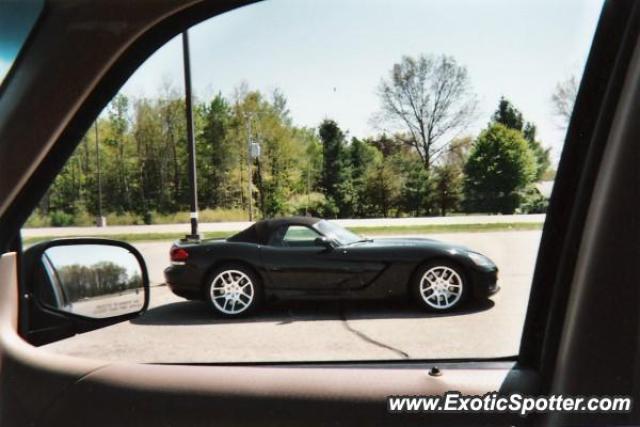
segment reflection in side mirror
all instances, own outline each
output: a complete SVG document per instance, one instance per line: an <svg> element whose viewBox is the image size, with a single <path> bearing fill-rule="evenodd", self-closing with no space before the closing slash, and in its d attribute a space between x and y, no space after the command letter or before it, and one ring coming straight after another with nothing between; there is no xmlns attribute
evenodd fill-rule
<svg viewBox="0 0 640 427"><path fill-rule="evenodd" d="M41 262L50 286L50 291L39 294L40 301L43 305L56 310L80 316L97 319L111 318L140 312L145 306L146 299L143 267L136 256L125 247L97 243L95 244L67 244L49 247L42 253Z"/></svg>
<svg viewBox="0 0 640 427"><path fill-rule="evenodd" d="M317 246L321 246L327 248L327 249L331 249L333 248L333 244L331 240L326 237L322 236L324 237L318 237L314 240L314 244Z"/></svg>

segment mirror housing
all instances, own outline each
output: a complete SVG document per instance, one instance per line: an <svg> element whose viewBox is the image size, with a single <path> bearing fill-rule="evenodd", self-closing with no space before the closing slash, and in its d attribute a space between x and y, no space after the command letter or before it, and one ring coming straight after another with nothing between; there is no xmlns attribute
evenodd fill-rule
<svg viewBox="0 0 640 427"><path fill-rule="evenodd" d="M329 250L334 248L334 242L330 239L324 236L320 236L322 237L317 237L314 241L315 246L320 246L325 248Z"/></svg>
<svg viewBox="0 0 640 427"><path fill-rule="evenodd" d="M149 279L144 259L134 247L126 243L114 240L93 238L65 238L39 243L25 250L22 257L21 292L23 297L20 313L19 331L25 339L35 345L40 345L137 317L146 311L149 301Z"/></svg>

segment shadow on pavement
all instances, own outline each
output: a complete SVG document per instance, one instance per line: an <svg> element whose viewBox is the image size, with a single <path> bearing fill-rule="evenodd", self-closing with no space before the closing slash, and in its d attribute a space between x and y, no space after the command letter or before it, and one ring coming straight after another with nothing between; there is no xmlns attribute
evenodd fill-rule
<svg viewBox="0 0 640 427"><path fill-rule="evenodd" d="M445 313L432 313L424 311L410 303L398 301L301 301L276 302L267 304L260 310L246 318L227 319L216 316L206 302L194 301L175 302L149 309L144 315L130 322L138 325L188 325L275 322L280 325L284 325L299 321L374 319L406 319L448 317L466 315L484 311L493 307L495 303L489 299L479 301L471 301L457 311Z"/></svg>

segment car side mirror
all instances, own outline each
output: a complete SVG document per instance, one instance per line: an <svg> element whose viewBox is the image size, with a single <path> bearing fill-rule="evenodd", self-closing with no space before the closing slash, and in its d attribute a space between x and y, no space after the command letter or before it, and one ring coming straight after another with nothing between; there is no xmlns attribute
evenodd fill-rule
<svg viewBox="0 0 640 427"><path fill-rule="evenodd" d="M323 247L327 249L333 249L334 245L332 240L324 236L320 236L322 237L317 237L314 241L315 246L319 246Z"/></svg>
<svg viewBox="0 0 640 427"><path fill-rule="evenodd" d="M104 239L78 238L74 239L58 239L36 245L27 249L23 255L23 288L27 290L29 318L21 325L33 344L42 344L137 317L146 310L149 300L149 281L146 266L140 253L128 243Z"/></svg>

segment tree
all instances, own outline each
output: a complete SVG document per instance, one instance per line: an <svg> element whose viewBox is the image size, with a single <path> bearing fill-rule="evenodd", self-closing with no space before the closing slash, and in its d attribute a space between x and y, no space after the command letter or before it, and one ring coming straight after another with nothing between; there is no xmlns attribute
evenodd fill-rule
<svg viewBox="0 0 640 427"><path fill-rule="evenodd" d="M536 170L535 158L521 132L507 127L498 123L494 123L481 133L475 144L465 167L464 189L466 209L471 212L487 212L509 214L513 213L520 203L521 193L534 179Z"/></svg>
<svg viewBox="0 0 640 427"><path fill-rule="evenodd" d="M399 159L402 164L402 169L404 176L404 184L401 190L399 202L399 206L406 212L415 217L420 217L423 213L429 214L433 204L434 192L433 180L430 171L425 170L419 158L418 159L407 157Z"/></svg>
<svg viewBox="0 0 640 427"><path fill-rule="evenodd" d="M119 94L111 101L109 108L109 118L111 133L110 137L105 142L116 147L116 161L114 166L117 166L117 190L116 199L114 204L118 210L130 211L131 207L131 199L129 171L128 165L131 161L126 154L125 149L127 145L129 122L128 116L129 100L125 95Z"/></svg>
<svg viewBox="0 0 640 427"><path fill-rule="evenodd" d="M465 136L452 140L447 149L444 158L445 164L454 166L458 170L460 174L462 174L471 150L474 144L473 138L470 136Z"/></svg>
<svg viewBox="0 0 640 427"><path fill-rule="evenodd" d="M432 159L446 144L438 144L446 135L464 128L471 120L476 107L475 96L471 93L469 78L466 68L458 64L453 57L443 55L437 57L424 55L415 58L405 55L399 63L394 64L388 79L382 79L378 91L381 102L382 118L393 125L400 127L406 134L402 141L414 148L421 158L425 168L429 169Z"/></svg>
<svg viewBox="0 0 640 427"><path fill-rule="evenodd" d="M238 149L240 162L238 166L241 184L245 178L248 152L247 144L249 140L260 144L262 153L252 164L252 198L257 189L257 195L254 199L263 217L269 217L285 214L286 205L295 190L300 188L300 182L303 178L306 151L304 146L306 138L305 133L296 131L289 123L286 107L286 100L282 95L274 96L271 102L260 91L250 91L244 86L236 90L236 99L232 109L232 120L230 137Z"/></svg>
<svg viewBox="0 0 640 427"><path fill-rule="evenodd" d="M348 149L348 155L351 177L351 183L353 194L352 200L353 210L353 214L358 217L365 217L370 215L367 194L367 181L371 168L378 164L382 161L383 155L376 147L365 140L361 140L353 137L351 143Z"/></svg>
<svg viewBox="0 0 640 427"><path fill-rule="evenodd" d="M527 122L523 131L523 135L527 142L536 159L536 171L534 181L539 181L544 179L551 165L550 152L550 148L544 148L541 143L541 142L536 139L536 135L537 129L535 125L529 122Z"/></svg>
<svg viewBox="0 0 640 427"><path fill-rule="evenodd" d="M368 138L365 142L369 145L375 148L385 157L389 157L399 153L405 150L410 150L411 148L401 142L402 135L398 135L394 137L390 137L384 133L374 138Z"/></svg>
<svg viewBox="0 0 640 427"><path fill-rule="evenodd" d="M454 164L444 164L436 167L435 170L435 179L436 203L440 211L440 216L446 216L448 211L456 209L458 206L462 192L462 184L463 182L461 172Z"/></svg>
<svg viewBox="0 0 640 427"><path fill-rule="evenodd" d="M468 136L460 138L457 138L451 141L439 162L435 167L433 176L432 203L435 208L437 208L441 216L446 216L448 211L457 210L459 207L462 195L462 188L464 168L473 144L473 139Z"/></svg>
<svg viewBox="0 0 640 427"><path fill-rule="evenodd" d="M565 129L568 125L573 111L578 89L578 84L575 76L571 76L566 80L558 83L553 94L552 94L551 99L553 106L553 113L560 118L562 122L561 126Z"/></svg>
<svg viewBox="0 0 640 427"><path fill-rule="evenodd" d="M160 121L162 139L156 144L158 168L162 185L159 195L159 204L158 209L164 212L170 212L175 211L177 207L189 203L188 191L183 191L188 185L186 154L187 139L186 132L185 102L180 93L167 82L164 88L164 94L155 105ZM194 120L199 116L195 113Z"/></svg>
<svg viewBox="0 0 640 427"><path fill-rule="evenodd" d="M199 186L203 194L200 203L204 206L216 208L226 208L233 207L232 183L229 174L235 163L235 155L232 141L228 137L230 117L230 113L228 104L221 94L217 94L212 101L199 110L202 114L203 128L200 135L198 158L198 171L204 185Z"/></svg>
<svg viewBox="0 0 640 427"><path fill-rule="evenodd" d="M531 122L525 121L522 114L510 101L503 97L501 97L498 108L493 116L493 122L501 124L508 128L520 131L526 140L536 159L536 166L535 181L541 180L551 163L550 158L550 149L542 146L541 142L536 140L537 127Z"/></svg>
<svg viewBox="0 0 640 427"><path fill-rule="evenodd" d="M492 118L493 122L502 124L508 128L523 131L524 122L522 113L516 108L513 105L510 101L503 97L500 98L498 109L497 109Z"/></svg>
<svg viewBox="0 0 640 427"><path fill-rule="evenodd" d="M136 198L140 201L134 205L135 211L142 215L145 223L152 223L151 212L159 208L159 192L165 190L159 188L161 181L160 165L158 161L159 150L157 146L162 139L162 129L155 103L151 100L145 98L134 101L134 109L133 139L136 145L138 194Z"/></svg>
<svg viewBox="0 0 640 427"><path fill-rule="evenodd" d="M315 129L307 128L299 128L295 130L296 137L302 144L304 148L304 163L301 169L301 178L298 183L297 193L304 194L304 211L294 209L292 213L301 214L310 214L314 213L319 214L319 208L321 208L324 201L324 196L321 192L321 184L323 171L322 167L323 161L323 146L319 139Z"/></svg>
<svg viewBox="0 0 640 427"><path fill-rule="evenodd" d="M326 119L321 124L318 131L323 148L322 185L327 199L334 204L337 208L339 216L346 216L351 209L353 200L352 196L353 192L346 150L345 135L334 120Z"/></svg>
<svg viewBox="0 0 640 427"><path fill-rule="evenodd" d="M377 216L380 215L386 218L390 216L391 209L396 206L400 195L401 184L397 175L397 171L394 170L392 162L389 158L383 158L367 171L366 186L367 197L372 214Z"/></svg>

